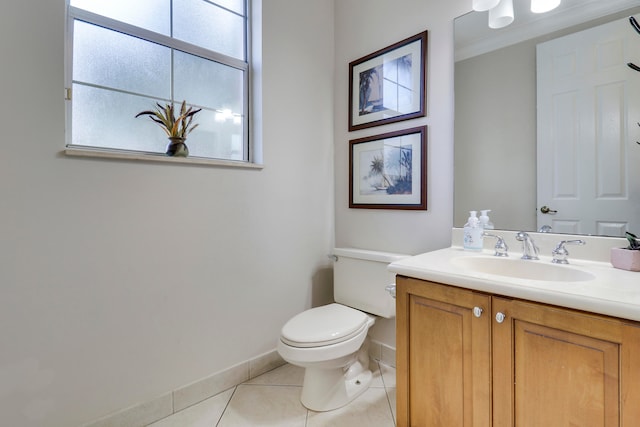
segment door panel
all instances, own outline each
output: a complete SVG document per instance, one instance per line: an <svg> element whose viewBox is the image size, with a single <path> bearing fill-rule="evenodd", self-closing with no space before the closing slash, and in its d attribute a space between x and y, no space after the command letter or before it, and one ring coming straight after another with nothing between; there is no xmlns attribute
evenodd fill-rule
<svg viewBox="0 0 640 427"><path fill-rule="evenodd" d="M640 159L640 150L635 141L640 139L637 123L640 119L640 101L636 95L640 90L640 75L627 67L626 63L640 56L640 43L626 18L540 44L537 48L538 143L538 213L538 228L549 224L554 232L623 236L625 231L640 228L640 183L634 170ZM539 208L546 205L558 213L543 214Z"/></svg>
<svg viewBox="0 0 640 427"><path fill-rule="evenodd" d="M619 352L616 344L526 322L515 320L514 324L515 346L515 425L522 427L547 426L575 426L588 427L617 426L619 421L617 412L619 372L618 367ZM553 385L543 378L553 378ZM605 413L605 408L614 409Z"/></svg>
<svg viewBox="0 0 640 427"><path fill-rule="evenodd" d="M397 390L398 426L437 427L487 427L491 426L490 299L487 295L444 285L404 278L397 278L397 367L398 379ZM473 313L476 307L482 310L478 317Z"/></svg>
<svg viewBox="0 0 640 427"><path fill-rule="evenodd" d="M412 320L409 337L410 345L414 348L421 348L427 351L412 352L409 363L411 367L410 392L410 403L412 410L411 423L417 426L464 426L465 413L458 408L465 408L464 347L466 338L463 333L470 319L465 319L465 313L461 308L418 297L412 296L410 304L410 316ZM431 402L428 406L425 402Z"/></svg>
<svg viewBox="0 0 640 427"><path fill-rule="evenodd" d="M625 326L621 321L540 304L494 297L493 302L494 312L506 313L506 320L500 324L494 324L493 334L494 404L494 426L525 427L553 426L558 427L607 427L620 426L620 401L623 384L622 380L621 359Z"/></svg>

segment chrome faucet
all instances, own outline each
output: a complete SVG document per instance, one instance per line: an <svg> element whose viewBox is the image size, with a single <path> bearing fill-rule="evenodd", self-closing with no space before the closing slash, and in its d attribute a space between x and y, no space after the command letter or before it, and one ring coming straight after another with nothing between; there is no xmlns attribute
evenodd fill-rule
<svg viewBox="0 0 640 427"><path fill-rule="evenodd" d="M492 237L497 239L497 241L494 248L495 252L494 251L494 256L501 257L508 257L508 247L505 242L503 238L497 235L486 232L483 232L483 236L488 237Z"/></svg>
<svg viewBox="0 0 640 427"><path fill-rule="evenodd" d="M538 260L539 258L538 256L539 250L532 238L529 235L529 234L523 231L521 231L516 234L516 240L523 242L523 254L521 259L528 260Z"/></svg>
<svg viewBox="0 0 640 427"><path fill-rule="evenodd" d="M550 262L558 264L569 264L567 258L569 254L564 245L566 244L570 244L583 245L587 243L583 240L564 240L560 242L552 252L553 260Z"/></svg>

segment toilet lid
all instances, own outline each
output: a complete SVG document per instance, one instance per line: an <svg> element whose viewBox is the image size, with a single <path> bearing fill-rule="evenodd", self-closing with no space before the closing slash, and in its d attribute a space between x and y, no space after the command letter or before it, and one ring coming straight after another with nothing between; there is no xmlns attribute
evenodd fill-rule
<svg viewBox="0 0 640 427"><path fill-rule="evenodd" d="M368 316L364 313L349 307L335 303L310 309L295 316L286 323L282 329L281 338L284 343L297 347L314 347L328 345L347 340L367 328Z"/></svg>

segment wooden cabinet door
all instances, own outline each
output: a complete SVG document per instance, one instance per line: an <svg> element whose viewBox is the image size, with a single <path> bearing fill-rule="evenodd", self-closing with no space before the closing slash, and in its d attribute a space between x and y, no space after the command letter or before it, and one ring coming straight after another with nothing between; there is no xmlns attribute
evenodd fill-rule
<svg viewBox="0 0 640 427"><path fill-rule="evenodd" d="M534 303L498 297L492 297L493 318L499 313L504 314L503 322L493 321L493 407L495 427L535 427L544 426L565 427L576 426L585 427L636 426L640 421L640 328L622 320Z"/></svg>
<svg viewBox="0 0 640 427"><path fill-rule="evenodd" d="M397 426L402 427L410 426L423 427L487 427L491 425L491 374L490 353L491 301L489 295L404 277L397 277Z"/></svg>

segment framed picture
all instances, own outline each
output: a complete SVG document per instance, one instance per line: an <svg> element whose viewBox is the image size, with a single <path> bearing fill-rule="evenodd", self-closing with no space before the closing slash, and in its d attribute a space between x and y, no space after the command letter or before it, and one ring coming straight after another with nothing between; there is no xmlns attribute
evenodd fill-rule
<svg viewBox="0 0 640 427"><path fill-rule="evenodd" d="M350 141L349 165L349 208L427 210L426 192L427 126L413 128Z"/></svg>
<svg viewBox="0 0 640 427"><path fill-rule="evenodd" d="M421 33L352 62L349 65L349 131L425 116L426 84L425 75L427 51L427 31Z"/></svg>

